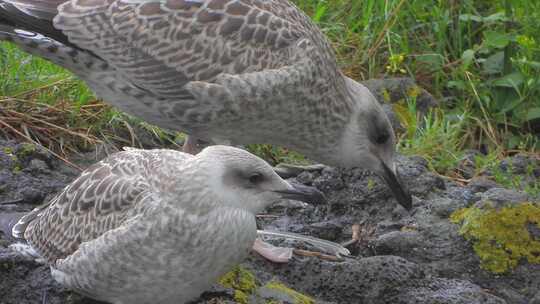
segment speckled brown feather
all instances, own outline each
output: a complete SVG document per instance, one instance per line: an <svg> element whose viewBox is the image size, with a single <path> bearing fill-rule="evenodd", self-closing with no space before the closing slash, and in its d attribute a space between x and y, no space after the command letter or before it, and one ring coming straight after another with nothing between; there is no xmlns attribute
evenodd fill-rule
<svg viewBox="0 0 540 304"><path fill-rule="evenodd" d="M116 304L139 304L154 303L167 304L186 303L196 297L226 272L246 258L257 236L255 214L282 197L277 193L286 193L293 187L283 180L261 159L241 149L225 146L211 146L194 155L171 150L145 150L133 149L115 154L87 169L46 207L26 218L27 228L23 233L30 246L22 245L12 247L23 254L44 259L50 267L53 278L62 285L92 298ZM265 175L265 182L255 185L248 180L255 173Z"/></svg>
<svg viewBox="0 0 540 304"><path fill-rule="evenodd" d="M80 244L95 239L110 230L122 226L125 220L141 212L141 208L149 207L144 204L148 194L153 191L153 187L149 182L147 174L148 170L153 170L153 164L156 157L155 152L144 152L137 149L137 153L128 151L115 154L108 158L86 169L83 173L48 204L37 209L22 218L17 225L13 227L14 235L17 230L19 235L23 234L25 239L50 263L68 256L77 250Z"/></svg>
<svg viewBox="0 0 540 304"><path fill-rule="evenodd" d="M338 69L334 54L326 38L307 16L287 0L164 0L71 0L60 5L53 25L64 33L72 44L93 54L108 65L102 70L97 69L102 63L86 68L70 62L59 62L79 75L102 98L123 110L164 128L179 130L204 139L244 144L261 142L283 145L302 151L317 151L321 156L336 146L353 107L345 81ZM39 2L36 10L42 9L47 1L53 6L58 4L57 0L0 0L20 3ZM67 52L69 58L75 56L76 61L89 60L83 52ZM61 56L41 51L41 55L57 62Z"/></svg>
<svg viewBox="0 0 540 304"><path fill-rule="evenodd" d="M382 134L392 134L391 126L380 105L366 87L345 76L339 71L333 51L328 41L312 21L292 3L286 0L70 0L58 5L58 0L0 0L0 4L10 2L16 7L37 3L32 11L57 9L58 14L50 21L70 43L64 44L42 37L32 37L19 33L3 35L0 28L0 39L10 39L30 52L47 58L71 70L84 80L102 99L128 113L163 128L182 131L194 137L216 143L241 144L265 143L291 148L314 160L330 165L352 167L358 166L381 172L380 159L393 169L394 141L389 139L382 145L372 141Z"/></svg>

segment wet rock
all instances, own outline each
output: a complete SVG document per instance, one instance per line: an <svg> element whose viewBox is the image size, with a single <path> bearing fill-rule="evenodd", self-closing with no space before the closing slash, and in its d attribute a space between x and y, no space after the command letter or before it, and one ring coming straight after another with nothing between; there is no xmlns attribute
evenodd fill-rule
<svg viewBox="0 0 540 304"><path fill-rule="evenodd" d="M458 164L457 169L465 179L469 179L473 177L475 175L476 171L476 160L475 160L477 156L481 155L480 151L474 150L469 150L465 151L463 156L461 160L460 160Z"/></svg>
<svg viewBox="0 0 540 304"><path fill-rule="evenodd" d="M417 108L421 113L427 113L430 109L439 105L439 103L429 92L417 86L412 78L407 78L402 78L372 79L360 82L365 86L366 86L379 102L384 103L396 103L415 96Z"/></svg>
<svg viewBox="0 0 540 304"><path fill-rule="evenodd" d="M401 303L452 304L503 304L507 303L506 301L481 289L480 287L465 281L442 279L430 281L423 286L408 290L405 290L403 294L393 297L392 302L386 302L389 303Z"/></svg>
<svg viewBox="0 0 540 304"><path fill-rule="evenodd" d="M267 283L263 286L257 289L254 293L249 299L249 303L260 304L272 303L281 304L293 303L304 304L329 304L330 302L316 300L311 297L305 295L294 290L289 288L283 284L279 282L272 281Z"/></svg>
<svg viewBox="0 0 540 304"><path fill-rule="evenodd" d="M0 141L0 204L0 211L8 209L13 211L12 205L16 207L15 210L24 211L36 205L43 203L48 196L49 198L63 188L79 172L72 172L70 175L61 169L67 166L55 160L45 150L29 144L22 144L11 141Z"/></svg>
<svg viewBox="0 0 540 304"><path fill-rule="evenodd" d="M46 195L42 190L31 187L29 187L24 189L20 192L21 198L21 202L24 203L28 204L37 205L42 203Z"/></svg>
<svg viewBox="0 0 540 304"><path fill-rule="evenodd" d="M405 224L401 222L392 221L386 220L382 220L384 221L379 222L376 227L376 230L380 232L386 232L396 230L400 230Z"/></svg>
<svg viewBox="0 0 540 304"><path fill-rule="evenodd" d="M280 279L289 282L297 290L339 303L485 303L505 303L503 300L487 293L477 286L466 281L441 279L432 275L424 270L418 265L396 256L374 256L337 264L318 260L296 260L285 267L268 263L259 259L252 260L248 267L257 267L257 277L268 277L268 273L276 274Z"/></svg>
<svg viewBox="0 0 540 304"><path fill-rule="evenodd" d="M540 290L539 290L534 297L530 300L529 304L540 304Z"/></svg>
<svg viewBox="0 0 540 304"><path fill-rule="evenodd" d="M525 297L517 291L510 288L503 288L497 292L508 302L511 303L526 303L528 302L526 297Z"/></svg>
<svg viewBox="0 0 540 304"><path fill-rule="evenodd" d="M424 198L430 197L437 192L445 189L445 182L441 177L429 171L427 161L420 157L415 157L407 158L400 155L397 159L397 165L401 179L408 188L412 195Z"/></svg>
<svg viewBox="0 0 540 304"><path fill-rule="evenodd" d="M475 193L482 192L484 192L490 189L495 188L500 186L494 181L485 176L479 176L471 179L470 183L468 184L468 188Z"/></svg>
<svg viewBox="0 0 540 304"><path fill-rule="evenodd" d="M359 302L376 303L381 303L380 301L389 290L399 290L402 286L406 286L412 279L423 277L423 273L418 266L401 258L393 256L376 256L357 260L353 260L342 263L335 263L312 259L298 259L287 265L281 265L271 264L266 261L259 259L252 260L251 268L255 266L264 272L274 274L282 281L288 282L296 290L315 295L321 298L347 304L352 298Z"/></svg>
<svg viewBox="0 0 540 304"><path fill-rule="evenodd" d="M327 167L319 171L302 172L291 181L314 185L325 193L329 201L328 205L314 206L286 200L268 209L263 217L258 218L259 227L306 234L337 242L350 241L353 224L361 224L361 236L353 251L356 257L339 263L321 260L313 257L295 257L289 265L273 264L253 254L243 265L255 274L258 288L262 291L264 301L289 302L288 296L275 294L262 288L266 283L277 280L298 292L313 298L316 302L349 303L500 303L517 304L540 301L540 265L521 263L506 275L495 275L483 269L471 243L458 234L460 226L449 222L449 215L462 208L489 202L496 205L514 204L533 199L523 193L505 189L498 185L476 179L466 186L436 176L428 170L426 161L422 158L398 156L399 173L413 194L413 210L407 211L396 202L386 184L373 173L360 170L345 170ZM15 142L6 143L0 140L0 203L0 216L9 212L23 212L31 210L37 204L48 200L79 173L57 161L30 153L17 161L11 156L20 149ZM7 253L5 246L12 241L0 234L0 303L42 303L45 296L46 303L98 303L64 289L51 279L49 268ZM235 290L215 287L200 298L196 303L235 303ZM91 154L77 162L89 165L107 154ZM276 243L312 250L309 246L283 240ZM534 239L540 236L536 226L527 227Z"/></svg>
<svg viewBox="0 0 540 304"><path fill-rule="evenodd" d="M38 174L47 174L49 171L49 166L45 161L38 159L34 159L30 160L29 164L24 170L28 172L32 172Z"/></svg>
<svg viewBox="0 0 540 304"><path fill-rule="evenodd" d="M448 198L441 197L431 200L430 205L432 212L438 216L442 218L447 218L454 212L459 209L467 207L469 205L467 201L463 200L455 200Z"/></svg>
<svg viewBox="0 0 540 304"><path fill-rule="evenodd" d="M483 208L488 205L495 208L499 208L505 206L509 204L517 204L525 202L529 200L529 197L526 193L518 191L502 188L492 188L482 194L481 201L475 204L475 207L479 208Z"/></svg>
<svg viewBox="0 0 540 304"><path fill-rule="evenodd" d="M319 176L316 176L312 174L309 176L305 175L301 178L303 183L310 184L310 181L307 180L307 176L313 178L311 184L316 187L320 190L325 192L342 190L346 186L342 178L342 175L339 169L329 167L329 168L323 170Z"/></svg>
<svg viewBox="0 0 540 304"><path fill-rule="evenodd" d="M75 304L98 304L99 302L91 301L64 288L53 280L51 276L49 267L24 258L7 248L0 248L0 272L2 275L0 282L0 302L3 304L30 304L41 303L62 304L66 303Z"/></svg>
<svg viewBox="0 0 540 304"><path fill-rule="evenodd" d="M323 222L319 222L311 224L308 227L309 234L319 238L334 241L338 240L342 233L344 228L343 224L339 222L335 221L325 221Z"/></svg>
<svg viewBox="0 0 540 304"><path fill-rule="evenodd" d="M527 173L528 166L534 167L538 167L540 160L536 159L531 156L524 154L517 154L513 156L503 159L500 164L500 168L504 171L509 172L515 174L523 174Z"/></svg>
<svg viewBox="0 0 540 304"><path fill-rule="evenodd" d="M475 193L468 188L466 188L461 185L455 183L449 182L446 185L446 189L444 195L447 198L463 202L469 205L479 200L479 197L475 195Z"/></svg>
<svg viewBox="0 0 540 304"><path fill-rule="evenodd" d="M382 255L391 255L402 252L411 251L413 255L415 251L418 251L418 246L422 243L421 239L421 235L416 231L394 231L381 235L375 240L371 244L375 250L376 253Z"/></svg>

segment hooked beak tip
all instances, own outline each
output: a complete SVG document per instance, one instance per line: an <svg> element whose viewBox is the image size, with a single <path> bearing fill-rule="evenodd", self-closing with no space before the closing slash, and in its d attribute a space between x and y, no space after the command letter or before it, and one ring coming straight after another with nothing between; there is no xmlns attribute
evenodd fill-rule
<svg viewBox="0 0 540 304"><path fill-rule="evenodd" d="M408 211L412 210L412 196L403 184L398 174L393 172L383 161L382 163L383 171L382 176L388 186L391 190L398 203Z"/></svg>

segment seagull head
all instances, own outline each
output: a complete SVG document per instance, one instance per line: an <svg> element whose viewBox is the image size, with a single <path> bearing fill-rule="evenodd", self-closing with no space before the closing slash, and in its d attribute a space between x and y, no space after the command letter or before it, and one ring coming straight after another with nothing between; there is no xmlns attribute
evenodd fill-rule
<svg viewBox="0 0 540 304"><path fill-rule="evenodd" d="M255 214L264 210L264 208L281 199L290 199L315 204L324 203L326 200L323 193L313 187L290 183L284 180L276 174L271 166L260 158L244 150L228 146L215 145L206 148L195 156L200 159L206 168L209 186L219 199L220 203L226 205L237 208L245 209Z"/></svg>
<svg viewBox="0 0 540 304"><path fill-rule="evenodd" d="M395 152L396 138L393 129L387 116L378 102L366 87L352 79L346 78L350 97L354 105L348 123L344 129L338 149L336 161L338 166L349 168L359 167L373 171L381 177L389 187L397 200L405 209L410 210L412 206L412 197L400 179L395 163Z"/></svg>

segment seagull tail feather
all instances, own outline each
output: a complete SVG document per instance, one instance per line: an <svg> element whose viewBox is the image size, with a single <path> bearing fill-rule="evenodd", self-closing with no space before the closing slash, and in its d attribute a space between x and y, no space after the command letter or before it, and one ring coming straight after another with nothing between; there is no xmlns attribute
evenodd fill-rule
<svg viewBox="0 0 540 304"><path fill-rule="evenodd" d="M0 214L0 230L3 234L9 238L16 237L12 235L12 230L18 223L26 214L27 213L19 212L8 212Z"/></svg>
<svg viewBox="0 0 540 304"><path fill-rule="evenodd" d="M57 6L66 0L0 0L0 40L10 41L29 53L43 58L70 70L76 74L78 70L83 74L87 70L90 63L96 61L101 62L104 61L91 51L83 49L70 42L67 36L61 31L55 28L52 20L57 13Z"/></svg>
<svg viewBox="0 0 540 304"><path fill-rule="evenodd" d="M52 20L57 13L57 7L60 3L55 0L0 0L0 39L9 40L6 36L20 36L19 32L24 31L26 35L33 33L49 38L64 44L69 44L68 38L59 30L54 27Z"/></svg>
<svg viewBox="0 0 540 304"><path fill-rule="evenodd" d="M14 238L23 239L24 239L24 234L28 226L33 220L37 218L42 211L42 208L38 208L40 207L34 209L30 212L19 218L19 220L12 226L11 230L11 234Z"/></svg>

